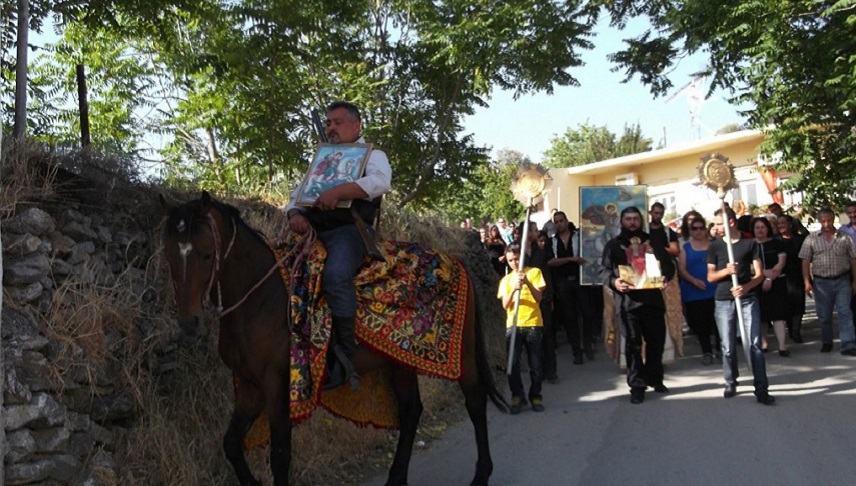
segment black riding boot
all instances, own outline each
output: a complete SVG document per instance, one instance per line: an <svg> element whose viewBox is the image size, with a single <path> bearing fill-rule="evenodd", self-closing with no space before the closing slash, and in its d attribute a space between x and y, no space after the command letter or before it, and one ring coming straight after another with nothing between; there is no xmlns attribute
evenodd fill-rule
<svg viewBox="0 0 856 486"><path fill-rule="evenodd" d="M336 388L348 382L353 390L359 387L359 376L356 371L353 360L357 346L354 335L355 317L341 317L333 316L332 321L333 334L332 334L330 350L327 360L328 366L328 379L323 389L327 390Z"/></svg>

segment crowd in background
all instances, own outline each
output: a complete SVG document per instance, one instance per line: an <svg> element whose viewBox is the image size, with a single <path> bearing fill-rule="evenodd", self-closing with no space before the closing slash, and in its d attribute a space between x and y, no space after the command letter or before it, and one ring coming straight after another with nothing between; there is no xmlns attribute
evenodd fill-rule
<svg viewBox="0 0 856 486"><path fill-rule="evenodd" d="M833 225L835 216L831 210L820 210L814 219L821 229L810 233L799 218L785 213L779 204L771 204L764 215L736 214L729 207L717 226L697 211L688 211L678 222L664 226L665 241L656 243L655 248L665 245L666 251L658 257L667 279L675 279L679 284L681 306L687 327L699 340L704 366L722 361L722 338L714 320L717 283L709 279L711 244L721 238L729 215L734 215L736 237L751 241L753 255L759 260L763 279L750 297L758 302L762 351L767 352L769 329L775 337L777 355L786 358L792 354L787 342L803 343L802 325L807 295L814 298L822 339L821 352L831 352L833 340L833 311L837 312L842 354L856 356L856 201L845 204L848 222L837 228ZM553 384L558 381L555 354L558 330L564 331L571 346L575 365L594 357L594 343L599 340L602 328L603 294L600 286L581 286L579 280L579 266L590 263L579 257L579 238L576 227L563 212L553 209L551 220L539 228L530 222L525 266L538 268L544 278L544 288L538 290L544 337L538 341L543 351L535 370L530 362L530 377L533 382L543 379ZM478 229L484 247L489 253L494 270L502 277L509 273L509 248L518 252L524 226L501 219ZM649 228L661 224L663 206L655 204L650 211L656 219L649 222ZM468 220L461 223L462 228L473 228ZM518 405L525 404L525 398L518 396ZM542 407L539 393L535 401Z"/></svg>

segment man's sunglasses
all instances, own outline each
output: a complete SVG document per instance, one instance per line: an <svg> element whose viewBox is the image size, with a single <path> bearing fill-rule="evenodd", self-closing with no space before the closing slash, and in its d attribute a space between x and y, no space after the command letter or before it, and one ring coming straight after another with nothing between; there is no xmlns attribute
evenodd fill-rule
<svg viewBox="0 0 856 486"><path fill-rule="evenodd" d="M707 229L703 226L693 226L692 225L691 230L704 230Z"/></svg>

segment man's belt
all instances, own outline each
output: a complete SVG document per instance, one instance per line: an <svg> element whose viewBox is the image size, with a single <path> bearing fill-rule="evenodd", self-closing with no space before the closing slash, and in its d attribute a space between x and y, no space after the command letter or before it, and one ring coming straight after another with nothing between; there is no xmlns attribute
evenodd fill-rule
<svg viewBox="0 0 856 486"><path fill-rule="evenodd" d="M826 277L824 276L812 275L813 280L814 279L829 280L835 280L849 275L851 273L849 272L845 272L836 276Z"/></svg>

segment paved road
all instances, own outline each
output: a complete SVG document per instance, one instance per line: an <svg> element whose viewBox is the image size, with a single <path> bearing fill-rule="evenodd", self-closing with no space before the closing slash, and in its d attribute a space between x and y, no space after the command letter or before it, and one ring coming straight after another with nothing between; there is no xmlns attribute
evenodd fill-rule
<svg viewBox="0 0 856 486"><path fill-rule="evenodd" d="M628 484L673 485L730 483L799 485L848 484L856 483L856 359L839 355L837 343L834 353L821 354L818 328L812 323L805 332L806 344L792 346L791 358L779 357L775 350L767 354L768 374L777 405L768 408L755 402L751 385L744 366L737 398L722 399L721 365L702 366L695 337L687 336L687 356L666 367L666 383L672 391L667 396L649 392L643 405L631 405L623 374L601 353L583 366L572 365L567 345L560 347L560 384L544 386L545 413L526 411L516 416L502 415L490 405L489 422L494 468L491 485L595 485ZM473 476L475 459L475 443L469 421L453 426L445 436L414 456L410 470L410 486L466 485ZM382 486L385 475L364 484ZM777 347L771 333L770 349Z"/></svg>

